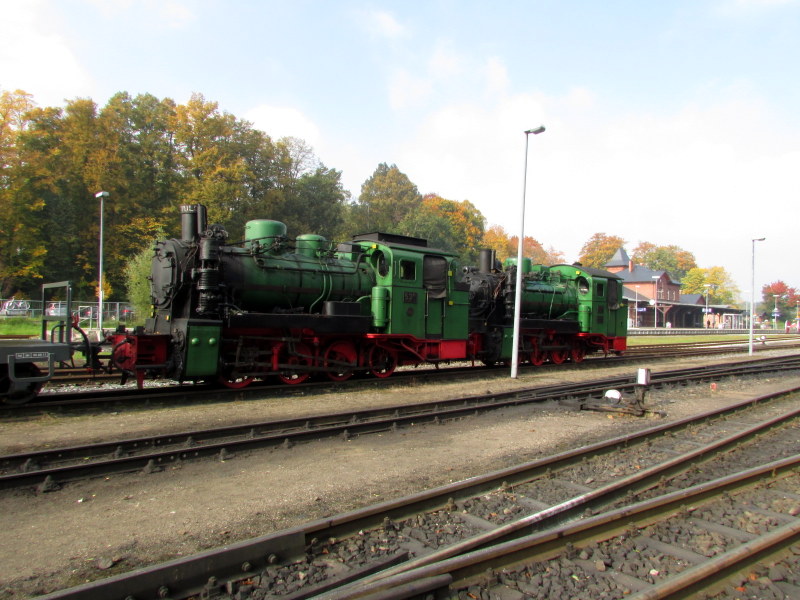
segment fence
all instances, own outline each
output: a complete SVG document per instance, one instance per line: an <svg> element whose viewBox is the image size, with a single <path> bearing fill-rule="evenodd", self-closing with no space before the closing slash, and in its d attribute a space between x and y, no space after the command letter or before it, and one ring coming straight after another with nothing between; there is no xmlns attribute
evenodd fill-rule
<svg viewBox="0 0 800 600"><path fill-rule="evenodd" d="M17 317L40 318L45 314L49 316L63 316L66 311L66 302L60 301L43 302L39 300L33 300L10 298L12 299L0 299L0 318L13 318ZM115 322L126 322L131 320L134 316L131 304L122 302L103 302L103 324ZM82 323L87 322L91 323L97 321L98 313L98 302L92 302L72 301L72 312Z"/></svg>

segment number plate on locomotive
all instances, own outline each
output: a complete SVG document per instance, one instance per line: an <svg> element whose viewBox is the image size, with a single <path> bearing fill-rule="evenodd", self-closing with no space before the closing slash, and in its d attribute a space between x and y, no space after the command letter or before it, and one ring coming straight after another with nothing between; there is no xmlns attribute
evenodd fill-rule
<svg viewBox="0 0 800 600"><path fill-rule="evenodd" d="M19 352L14 354L17 360L33 360L37 359L42 360L49 360L50 353L46 352Z"/></svg>

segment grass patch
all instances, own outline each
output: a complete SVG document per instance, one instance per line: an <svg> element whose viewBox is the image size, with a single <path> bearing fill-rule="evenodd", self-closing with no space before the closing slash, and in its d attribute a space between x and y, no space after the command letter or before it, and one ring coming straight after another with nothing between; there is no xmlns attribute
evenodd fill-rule
<svg viewBox="0 0 800 600"><path fill-rule="evenodd" d="M41 335L42 322L38 319L19 317L0 317L0 335L32 335L38 337Z"/></svg>
<svg viewBox="0 0 800 600"><path fill-rule="evenodd" d="M660 345L688 343L703 342L725 342L746 341L750 340L748 334L729 334L725 335L684 335L644 336L629 336L627 339L627 346L654 345ZM785 335L782 333L770 333L755 331L753 336L756 338L764 334L768 338L775 335Z"/></svg>

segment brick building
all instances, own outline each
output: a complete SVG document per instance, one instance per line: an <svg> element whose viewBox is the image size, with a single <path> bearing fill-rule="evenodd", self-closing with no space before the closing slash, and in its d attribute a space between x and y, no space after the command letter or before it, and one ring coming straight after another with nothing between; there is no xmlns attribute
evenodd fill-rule
<svg viewBox="0 0 800 600"><path fill-rule="evenodd" d="M620 247L610 260L606 263L605 268L622 279L625 291L624 296L629 301L629 327L719 328L717 327L738 328L743 327L741 310L717 305L707 305L707 297L702 294L681 294L680 282L674 281L666 271L649 269L643 266L634 264L623 247Z"/></svg>

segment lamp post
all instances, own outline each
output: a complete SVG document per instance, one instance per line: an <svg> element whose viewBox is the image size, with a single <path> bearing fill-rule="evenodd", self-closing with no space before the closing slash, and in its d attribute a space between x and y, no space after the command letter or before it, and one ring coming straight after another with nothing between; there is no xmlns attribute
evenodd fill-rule
<svg viewBox="0 0 800 600"><path fill-rule="evenodd" d="M524 228L526 195L528 150L529 134L537 135L545 131L545 127L541 124L539 127L531 129L525 131L525 153L524 164L523 193L521 211L516 271L516 279L514 312L511 369L511 378L517 378L519 359L519 344L520 324L521 302L522 280L522 262L524 235Z"/></svg>
<svg viewBox="0 0 800 600"><path fill-rule="evenodd" d="M778 294L773 294L775 305L774 304L773 317L773 329L778 329L778 318L779 314L777 305L777 301L780 295Z"/></svg>
<svg viewBox="0 0 800 600"><path fill-rule="evenodd" d="M638 327L638 290L639 292L640 285L635 285L635 308L634 327Z"/></svg>
<svg viewBox="0 0 800 600"><path fill-rule="evenodd" d="M98 328L102 337L104 290L103 289L103 254L104 220L104 199L110 196L108 191L100 191L94 195L100 200L100 219L99 242L99 265L98 288L98 314L97 318Z"/></svg>
<svg viewBox="0 0 800 600"><path fill-rule="evenodd" d="M760 238L751 239L752 248L751 253L751 295L750 308L748 354L753 355L753 325L754 313L755 291L755 242L760 241L765 241L764 237Z"/></svg>
<svg viewBox="0 0 800 600"><path fill-rule="evenodd" d="M709 295L711 284L704 284L705 290L705 321L704 325L705 327L709 320L709 310L708 306L709 300Z"/></svg>
<svg viewBox="0 0 800 600"><path fill-rule="evenodd" d="M657 302L658 282L661 276L651 276L651 278L655 280L654 306L654 328L657 328L657 316L658 306Z"/></svg>

